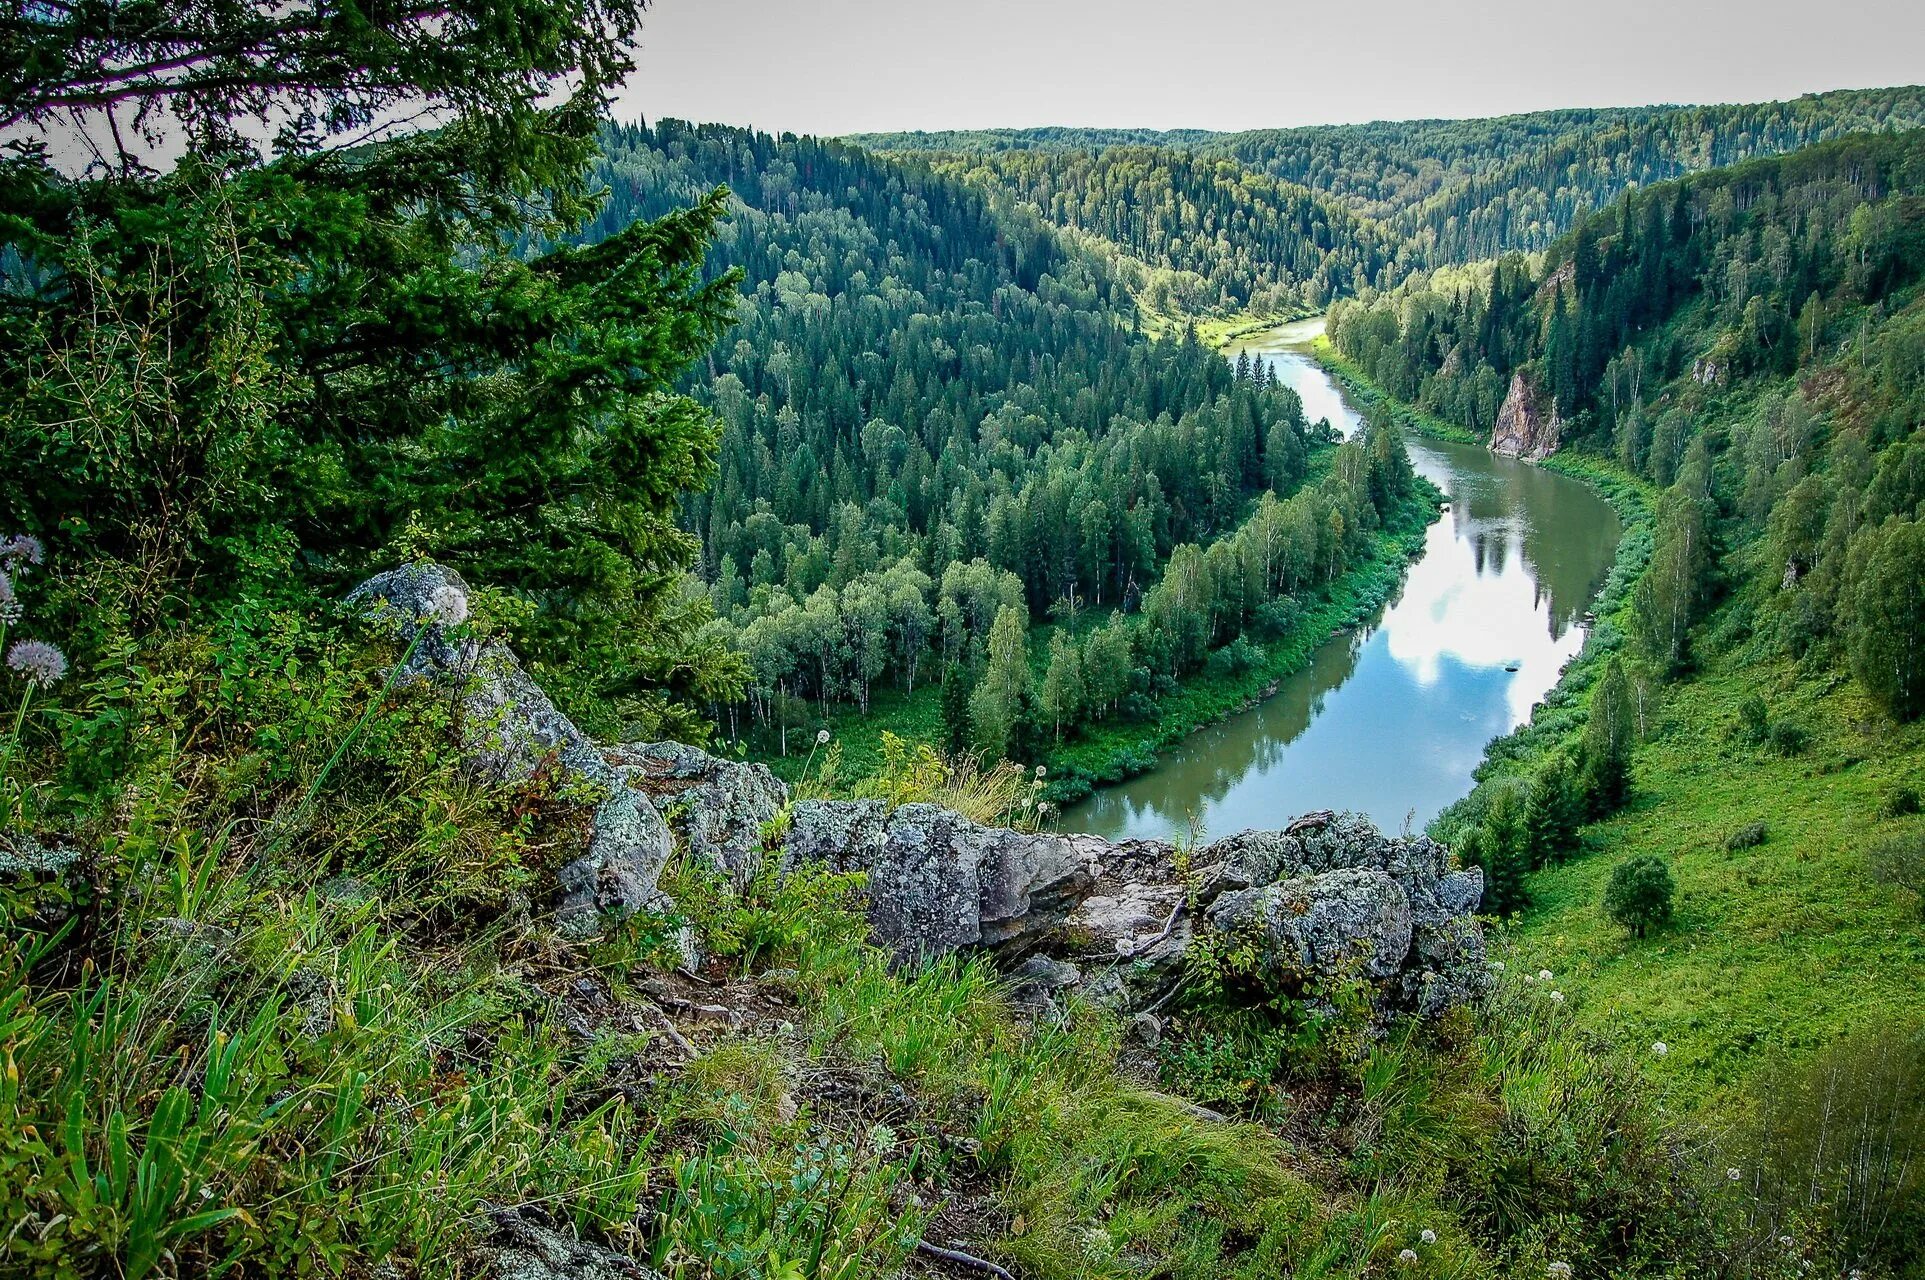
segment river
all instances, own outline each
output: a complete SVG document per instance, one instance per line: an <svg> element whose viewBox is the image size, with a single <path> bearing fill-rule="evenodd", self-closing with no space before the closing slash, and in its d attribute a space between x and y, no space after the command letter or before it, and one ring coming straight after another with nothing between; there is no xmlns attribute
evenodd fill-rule
<svg viewBox="0 0 1925 1280"><path fill-rule="evenodd" d="M1487 743L1524 722L1584 643L1586 612L1608 573L1619 537L1618 517L1597 493L1578 481L1469 445L1413 438L1407 442L1414 467L1447 494L1450 508L1431 527L1401 589L1369 626L1333 638L1261 705L1193 735L1164 753L1156 768L1068 809L1061 826L1113 838L1165 838L1194 829L1210 839L1248 828L1274 828L1303 811L1325 808L1363 812L1387 830L1417 829L1468 791ZM1229 359L1246 350L1300 394L1310 421L1326 418L1348 435L1361 420L1336 383L1305 351L1322 324L1316 319L1257 334L1228 348Z"/></svg>

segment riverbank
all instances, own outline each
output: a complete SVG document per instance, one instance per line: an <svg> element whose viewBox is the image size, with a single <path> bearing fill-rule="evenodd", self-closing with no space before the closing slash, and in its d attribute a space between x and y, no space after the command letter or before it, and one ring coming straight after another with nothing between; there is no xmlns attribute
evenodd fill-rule
<svg viewBox="0 0 1925 1280"><path fill-rule="evenodd" d="M1466 428L1446 421L1392 397L1339 352L1326 335L1318 334L1310 344L1309 353L1339 384L1347 395L1354 399L1363 410L1386 413L1402 430L1412 434L1459 443L1484 444L1484 439Z"/></svg>
<svg viewBox="0 0 1925 1280"><path fill-rule="evenodd" d="M1161 752L1192 734L1255 705L1308 662L1316 650L1340 632L1369 623L1395 594L1412 559L1423 550L1427 526L1437 518L1442 493L1421 480L1410 498L1376 536L1370 554L1344 574L1302 600L1303 610L1288 634L1252 647L1258 656L1246 668L1233 672L1201 670L1183 679L1175 690L1158 699L1155 720L1104 722L1024 763L1044 765L1049 780L1044 797L1060 805L1083 799L1097 787L1127 780L1155 767ZM912 742L941 743L945 737L939 684L929 680L910 695L897 690L877 690L867 715L847 706L792 732L791 741L805 746L789 756L750 752L788 782L817 776L824 764L824 754L807 752L808 734L825 727L837 745L835 777L845 784L873 776L882 768L884 733ZM1035 682L1040 685L1053 624L1031 628L1028 645ZM1079 635L1103 620L1092 612L1079 623Z"/></svg>

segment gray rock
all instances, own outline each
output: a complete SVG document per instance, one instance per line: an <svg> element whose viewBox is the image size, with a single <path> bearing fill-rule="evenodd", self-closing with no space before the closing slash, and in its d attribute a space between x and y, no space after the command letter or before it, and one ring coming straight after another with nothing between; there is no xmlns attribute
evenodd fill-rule
<svg viewBox="0 0 1925 1280"><path fill-rule="evenodd" d="M1034 955L1025 960L1010 973L1012 983L1019 989L1029 988L1048 992L1078 985L1082 980L1082 970L1073 963L1044 955Z"/></svg>
<svg viewBox="0 0 1925 1280"><path fill-rule="evenodd" d="M1265 964L1282 980L1309 977L1328 979L1362 976L1381 980L1397 973L1410 949L1412 925L1410 903L1401 886L1387 874L1375 869L1344 868L1291 879L1272 885L1222 894L1210 908L1207 919L1213 928L1252 938Z"/></svg>
<svg viewBox="0 0 1925 1280"><path fill-rule="evenodd" d="M631 743L611 750L607 757L619 767L627 767L661 807L693 856L727 877L738 891L744 890L762 870L764 835L788 801L788 788L764 766L720 759L692 746L674 742Z"/></svg>
<svg viewBox="0 0 1925 1280"><path fill-rule="evenodd" d="M525 1211L485 1205L490 1227L488 1237L476 1251L482 1274L497 1280L662 1280L659 1273L627 1256L552 1227Z"/></svg>
<svg viewBox="0 0 1925 1280"><path fill-rule="evenodd" d="M1002 947L1029 943L1058 926L1095 883L1090 858L1063 836L1027 834L983 826L932 804L908 804L891 811L877 801L808 801L795 805L782 852L785 865L814 862L866 873L870 925L878 941L894 949L901 960L926 958L969 946Z"/></svg>
<svg viewBox="0 0 1925 1280"><path fill-rule="evenodd" d="M605 919L620 919L644 910L665 907L656 885L673 852L673 839L666 824L646 796L634 785L627 769L613 771L606 782L607 794L594 810L587 852L558 871L560 898L556 914L558 929L569 937L594 936Z"/></svg>
<svg viewBox="0 0 1925 1280"><path fill-rule="evenodd" d="M443 684L455 691L465 763L479 777L506 785L524 782L551 764L596 797L586 851L558 872L557 924L571 936L590 936L604 920L666 905L655 885L672 851L672 837L647 797L547 697L504 644L481 642L460 632L469 615L468 587L457 573L437 564L407 565L370 578L347 596L409 647L401 670L407 678Z"/></svg>

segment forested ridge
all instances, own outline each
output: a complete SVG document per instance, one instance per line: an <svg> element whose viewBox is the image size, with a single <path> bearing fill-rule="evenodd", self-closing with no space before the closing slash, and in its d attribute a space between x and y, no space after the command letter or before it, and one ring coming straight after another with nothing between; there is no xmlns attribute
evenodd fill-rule
<svg viewBox="0 0 1925 1280"><path fill-rule="evenodd" d="M1170 206L1150 261L1205 278L1210 288L1171 289L1170 303L1207 308L1246 305L1273 311L1318 295L1302 284L1320 278L1306 256L1319 248L1334 258L1325 275L1336 281L1384 285L1372 263L1429 268L1545 249L1587 213L1605 207L1626 191L1693 172L1789 151L1846 134L1901 130L1925 126L1925 91L1916 87L1832 92L1768 104L1546 111L1484 120L1423 120L1239 132L1054 129L859 135L853 140L877 150L962 158L942 161L987 183L1014 178L1014 189L1055 221L1078 226L1129 224L1142 207ZM1324 220L1358 238L1337 246L1309 234L1249 263L1237 261L1242 239L1199 234L1199 229L1263 227L1268 191L1311 192ZM1121 191L1090 180L1112 152L1133 153L1146 172ZM1228 199L1235 212L1211 213L1212 205Z"/></svg>
<svg viewBox="0 0 1925 1280"><path fill-rule="evenodd" d="M1027 753L1116 715L1154 719L1156 693L1244 634L1290 631L1296 594L1332 581L1370 550L1386 516L1400 520L1413 488L1401 451L1389 435L1337 448L1325 427L1305 423L1296 395L1186 337L1154 340L1136 331L1132 299L1102 258L943 172L836 143L667 121L606 131L597 175L611 191L587 238L676 208L727 182L734 204L709 258L710 271L740 270L746 283L733 329L692 384L722 423L715 484L684 505L719 621L711 630L747 658L749 695L729 723L769 734L781 754L791 728L839 703L867 708L874 688L943 684L951 747ZM1032 622L1116 615L1085 639L1058 638L1034 683L1026 643ZM1317 452L1323 481L1299 494Z"/></svg>

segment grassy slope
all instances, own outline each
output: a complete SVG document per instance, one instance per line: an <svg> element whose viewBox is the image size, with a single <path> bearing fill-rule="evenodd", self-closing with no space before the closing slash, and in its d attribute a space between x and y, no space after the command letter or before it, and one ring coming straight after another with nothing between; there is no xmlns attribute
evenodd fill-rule
<svg viewBox="0 0 1925 1280"><path fill-rule="evenodd" d="M1776 1053L1801 1053L1899 1013L1910 1016L1925 985L1925 932L1902 893L1871 881L1864 860L1868 842L1921 819L1880 820L1880 805L1896 785L1925 786L1925 726L1895 727L1873 710L1852 682L1801 680L1793 668L1733 658L1669 690L1654 733L1635 754L1636 801L1629 811L1585 831L1587 858L1536 873L1530 884L1536 904L1514 931L1522 957L1558 972L1581 1022L1627 1045L1664 1041L1672 1052L1650 1066L1688 1099L1703 1100L1724 1092ZM1604 919L1597 905L1610 869L1625 857L1648 852L1667 857L1678 884L1678 917L1669 931L1635 942ZM1812 732L1810 749L1790 759L1741 743L1734 732L1739 704L1753 693ZM1728 853L1725 837L1756 820L1767 823L1769 838L1756 848Z"/></svg>

